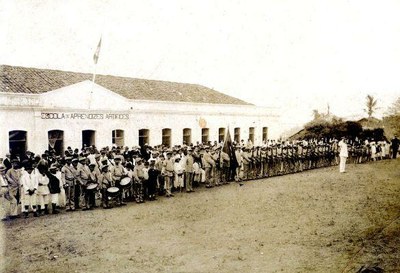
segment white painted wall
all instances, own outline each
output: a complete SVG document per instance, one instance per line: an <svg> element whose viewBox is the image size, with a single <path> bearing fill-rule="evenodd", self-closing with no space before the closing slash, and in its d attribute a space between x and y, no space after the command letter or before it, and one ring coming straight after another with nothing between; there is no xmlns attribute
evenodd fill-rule
<svg viewBox="0 0 400 273"><path fill-rule="evenodd" d="M112 130L119 129L124 130L125 140L125 145L131 147L138 144L138 129L150 129L150 146L161 144L162 128L172 128L172 145L182 144L184 128L192 128L192 142L201 141L201 128L198 122L201 118L205 120L209 129L211 141L218 140L218 128L229 126L232 139L234 135L234 127L241 127L241 139L247 140L250 127L255 127L255 144L261 144L262 138L262 127L268 127L268 138L273 139L278 137L278 122L277 109L242 105L220 105L212 104L130 100L89 81L86 81L63 88L38 95L26 94L0 93L0 120L1 124L0 137L0 157L4 156L9 149L8 132L14 130L24 130L28 132L28 149L38 154L48 148L47 131L58 129L64 131L64 147L80 148L82 144L82 130L92 129L96 131L96 146L100 147L112 145ZM71 118L74 113L89 115L103 115L103 119ZM116 114L125 115L130 119L106 119L105 114ZM55 113L60 117L64 113L64 119L46 119L44 113Z"/></svg>

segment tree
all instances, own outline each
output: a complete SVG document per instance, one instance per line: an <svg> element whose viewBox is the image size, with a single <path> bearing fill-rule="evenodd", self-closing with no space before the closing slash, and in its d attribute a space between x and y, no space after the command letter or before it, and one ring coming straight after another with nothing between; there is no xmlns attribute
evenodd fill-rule
<svg viewBox="0 0 400 273"><path fill-rule="evenodd" d="M400 115L400 98L399 96L395 102L393 102L393 103L388 109L386 114L389 116L394 115Z"/></svg>
<svg viewBox="0 0 400 273"><path fill-rule="evenodd" d="M392 136L395 135L400 135L400 114L396 115L393 115L384 117L383 120L385 133L388 138L394 137Z"/></svg>
<svg viewBox="0 0 400 273"><path fill-rule="evenodd" d="M387 110L385 114L386 116L383 117L383 121L385 134L389 139L395 135L400 135L400 98L399 96Z"/></svg>
<svg viewBox="0 0 400 273"><path fill-rule="evenodd" d="M368 114L368 118L370 119L375 111L376 111L377 107L377 101L373 96L369 95L367 95L366 100L366 109L364 109L367 113Z"/></svg>

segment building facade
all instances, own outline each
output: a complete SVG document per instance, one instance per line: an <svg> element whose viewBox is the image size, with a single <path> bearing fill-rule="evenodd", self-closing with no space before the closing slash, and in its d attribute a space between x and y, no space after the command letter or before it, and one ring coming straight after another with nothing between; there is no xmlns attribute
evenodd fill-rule
<svg viewBox="0 0 400 273"><path fill-rule="evenodd" d="M25 87L28 81L41 81L41 79L23 77L24 85L14 86L20 79L16 80L8 73L6 81L3 76L0 94L0 120L1 124L0 137L0 158L8 152L19 153L29 150L39 154L52 147L61 155L68 146L75 148L92 145L102 147L114 145L131 147L141 145L146 143L152 146L162 144L169 146L223 140L228 130L233 138L238 141L250 139L257 145L261 144L264 139L277 137L275 129L278 119L275 109L259 107L245 103L218 103L218 92L213 98L214 102L208 103L193 101L176 101L171 97L171 101L135 99L88 80L79 81L72 84L63 82L64 86L50 91L47 85L42 91L35 87Z"/></svg>

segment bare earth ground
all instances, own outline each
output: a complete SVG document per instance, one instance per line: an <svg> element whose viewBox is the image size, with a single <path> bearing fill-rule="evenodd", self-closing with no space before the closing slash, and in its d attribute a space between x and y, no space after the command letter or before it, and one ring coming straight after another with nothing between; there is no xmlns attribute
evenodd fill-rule
<svg viewBox="0 0 400 273"><path fill-rule="evenodd" d="M338 167L320 169L297 174L245 182L244 186L232 184L210 190L200 189L191 194L181 193L170 199L162 197L157 201L139 205L132 203L125 207L108 210L99 209L37 218L21 219L3 225L4 258L0 262L0 268L7 272L206 272L355 272L364 264L376 264L387 272L400 272L400 159L358 165L348 165L348 173L338 174Z"/></svg>

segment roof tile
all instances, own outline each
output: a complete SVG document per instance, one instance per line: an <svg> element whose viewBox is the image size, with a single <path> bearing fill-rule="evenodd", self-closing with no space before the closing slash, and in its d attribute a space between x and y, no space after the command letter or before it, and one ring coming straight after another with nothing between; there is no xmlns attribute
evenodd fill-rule
<svg viewBox="0 0 400 273"><path fill-rule="evenodd" d="M129 99L140 100L172 101L223 104L228 104L251 105L248 103L203 86L195 84L180 83L164 81L131 78L107 75L96 75L96 83ZM92 79L92 74L84 73L71 72L56 70L20 67L5 65L0 65L0 91L3 92L39 94L57 89L80 82Z"/></svg>

